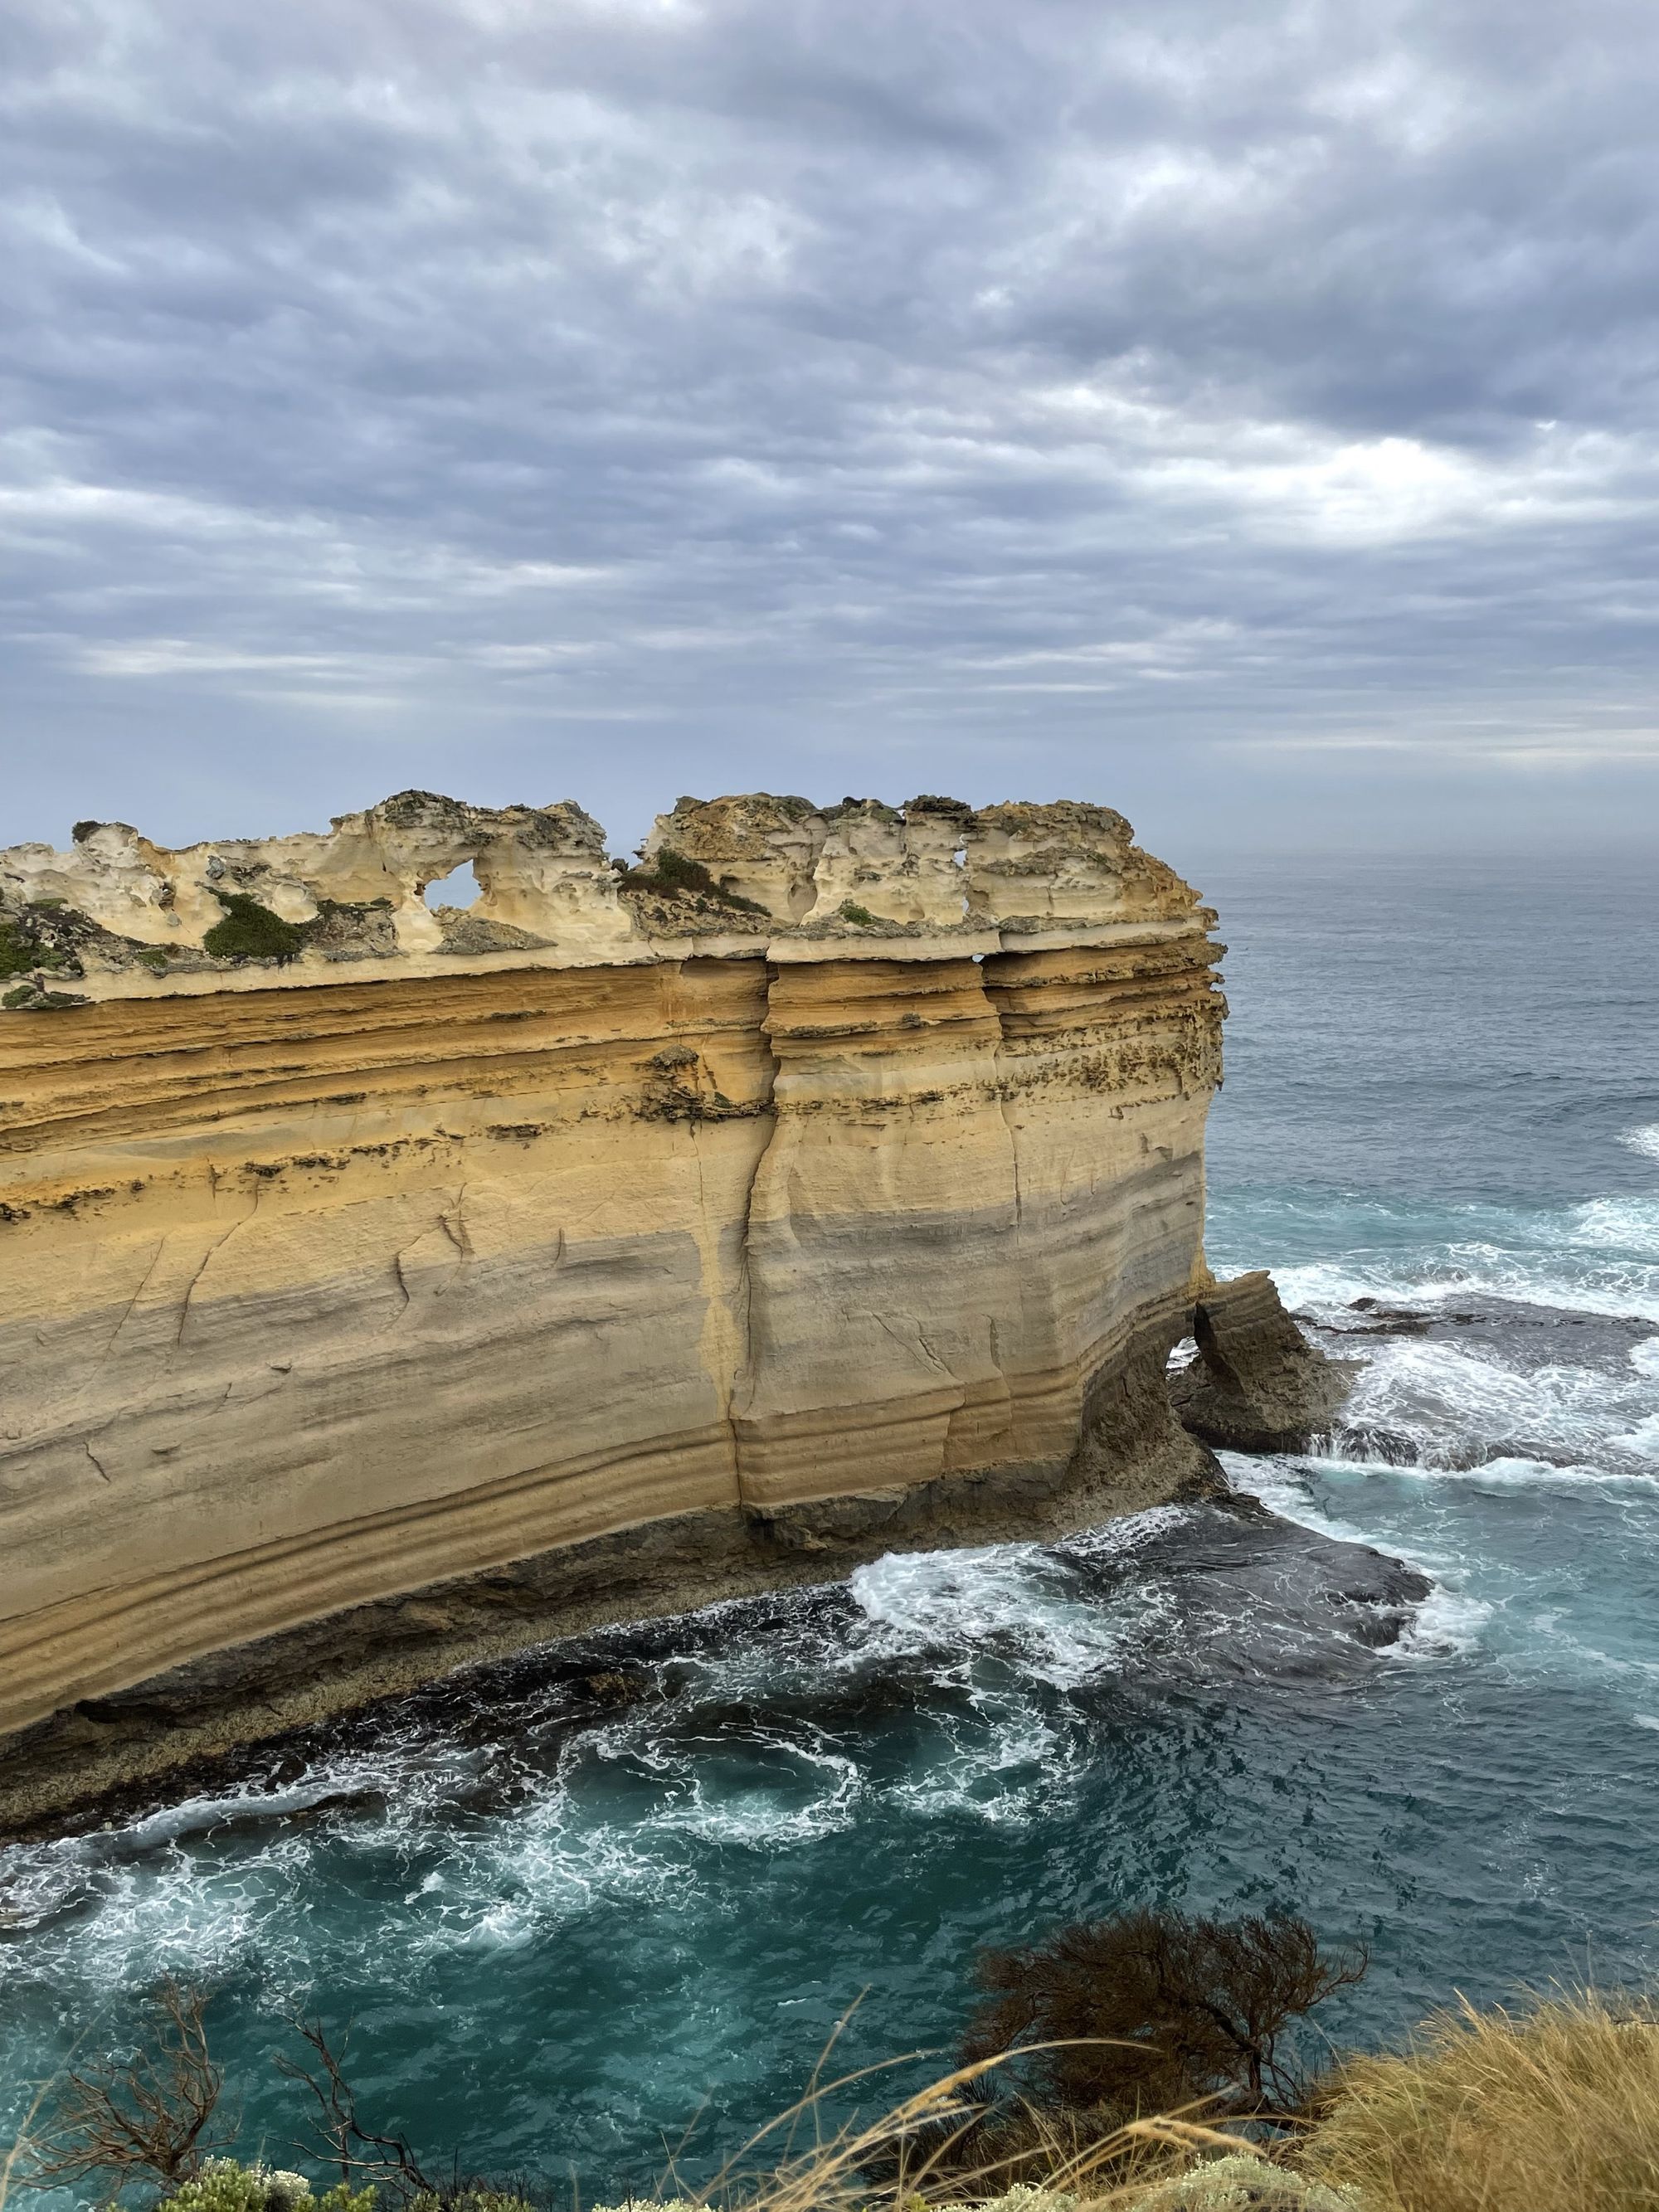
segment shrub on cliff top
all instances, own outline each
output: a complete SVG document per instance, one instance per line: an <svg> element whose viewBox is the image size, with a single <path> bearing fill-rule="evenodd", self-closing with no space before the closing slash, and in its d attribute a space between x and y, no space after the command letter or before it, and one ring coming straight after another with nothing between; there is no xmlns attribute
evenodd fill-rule
<svg viewBox="0 0 1659 2212"><path fill-rule="evenodd" d="M735 892L717 881L707 866L665 846L658 850L649 868L624 869L621 879L624 888L650 891L660 896L708 900L738 911L763 915L768 910L762 904Z"/></svg>
<svg viewBox="0 0 1659 2212"><path fill-rule="evenodd" d="M961 2052L964 2063L1012 2051L1015 2076L1044 2110L1099 2114L1114 2121L1203 2103L1211 2114L1285 2118L1301 2108L1309 2087L1290 2045L1295 2030L1315 2008L1366 1972L1366 1954L1328 1952L1308 1922L1286 1913L1220 1920L1140 1909L1103 1922L1069 1925L1036 1946L985 1953L978 1973L988 1997L974 2019ZM1018 2060L1020 2047L1042 2045L1026 2061Z"/></svg>
<svg viewBox="0 0 1659 2212"><path fill-rule="evenodd" d="M270 960L284 965L299 955L307 940L304 928L285 921L267 907L246 894L215 888L214 896L226 909L226 918L209 929L204 936L204 948L216 958Z"/></svg>

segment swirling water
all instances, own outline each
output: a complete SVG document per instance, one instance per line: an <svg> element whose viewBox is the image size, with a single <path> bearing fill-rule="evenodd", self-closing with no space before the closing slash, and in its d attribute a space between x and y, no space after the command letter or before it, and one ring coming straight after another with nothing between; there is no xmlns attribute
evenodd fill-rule
<svg viewBox="0 0 1659 2212"><path fill-rule="evenodd" d="M1135 1901L1232 1910L1294 1904L1334 1938L1364 1937L1375 1963L1330 2024L1341 2039L1380 2039L1458 1988L1480 1999L1587 1969L1613 1982L1659 1971L1659 1041L1654 902L1633 870L1376 863L1223 869L1205 878L1231 939L1229 1080L1212 1127L1210 1251L1218 1271L1265 1264L1336 1348L1366 1360L1339 1455L1230 1463L1291 1526L1167 1508L1062 1546L883 1559L842 1584L564 1644L254 1766L225 1791L81 1838L0 1852L0 2097L114 2032L168 1969L215 1985L216 2036L252 2138L286 2152L299 2115L266 2063L289 2005L352 2026L350 2069L366 2106L436 2159L576 2176L587 2199L651 2184L694 2116L690 2170L790 2101L848 2002L866 1992L840 2048L849 2064L950 2040L969 2001L973 1948ZM1403 1621L1356 1576L1356 1541L1413 1561L1434 1580Z"/></svg>

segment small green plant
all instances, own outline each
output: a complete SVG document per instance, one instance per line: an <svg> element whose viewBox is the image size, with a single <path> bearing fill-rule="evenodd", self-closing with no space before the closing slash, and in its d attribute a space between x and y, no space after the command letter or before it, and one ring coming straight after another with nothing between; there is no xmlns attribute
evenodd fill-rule
<svg viewBox="0 0 1659 2212"><path fill-rule="evenodd" d="M624 888L650 891L660 896L708 902L738 911L763 915L769 911L761 903L740 895L715 879L707 866L665 846L655 854L651 866L623 870L621 880Z"/></svg>
<svg viewBox="0 0 1659 2212"><path fill-rule="evenodd" d="M165 972L167 963L168 956L165 948L155 946L146 946L140 950L136 956L137 960L158 974Z"/></svg>
<svg viewBox="0 0 1659 2212"><path fill-rule="evenodd" d="M44 989L30 981L8 990L0 1000L0 1007L9 1011L59 1011L71 1009L88 1003L84 995Z"/></svg>
<svg viewBox="0 0 1659 2212"><path fill-rule="evenodd" d="M538 2212L538 2208L531 2200L507 2190L465 2183L457 2189L419 2193L408 2204L407 2212Z"/></svg>
<svg viewBox="0 0 1659 2212"><path fill-rule="evenodd" d="M873 925L878 919L868 908L849 898L842 902L839 910L840 918L850 923L863 926Z"/></svg>
<svg viewBox="0 0 1659 2212"><path fill-rule="evenodd" d="M199 2174L163 2199L155 2212L374 2212L376 2193L373 2186L354 2192L346 2183L337 2184L319 2197L313 2196L310 2181L303 2175L254 2163L245 2166L231 2158L208 2160Z"/></svg>
<svg viewBox="0 0 1659 2212"><path fill-rule="evenodd" d="M213 894L226 909L226 918L206 931L203 942L205 950L214 957L228 959L272 960L281 966L298 957L307 940L304 928L283 921L270 908L246 894L216 889Z"/></svg>
<svg viewBox="0 0 1659 2212"><path fill-rule="evenodd" d="M31 934L10 921L0 921L0 978L23 974L37 969L56 969L66 964L64 954L52 946L40 945Z"/></svg>
<svg viewBox="0 0 1659 2212"><path fill-rule="evenodd" d="M681 854L672 848L664 846L655 856L655 872L660 882L676 888L708 894L716 890L715 882L708 868L702 864Z"/></svg>

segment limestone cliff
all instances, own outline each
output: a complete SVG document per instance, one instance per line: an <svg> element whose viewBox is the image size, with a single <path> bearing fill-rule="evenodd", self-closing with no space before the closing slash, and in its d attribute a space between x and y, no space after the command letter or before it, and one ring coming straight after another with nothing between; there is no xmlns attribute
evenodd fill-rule
<svg viewBox="0 0 1659 2212"><path fill-rule="evenodd" d="M0 856L0 1820L321 1714L542 1634L811 1574L886 1547L1042 1532L1152 1503L1207 1480L1212 1462L1170 1415L1163 1362L1202 1291L1203 1127L1220 1062L1212 915L1103 807L682 799L625 868L579 806L483 810L409 793L313 836L161 849L121 824L80 824L74 849ZM424 890L466 860L481 889L472 908L428 909Z"/></svg>

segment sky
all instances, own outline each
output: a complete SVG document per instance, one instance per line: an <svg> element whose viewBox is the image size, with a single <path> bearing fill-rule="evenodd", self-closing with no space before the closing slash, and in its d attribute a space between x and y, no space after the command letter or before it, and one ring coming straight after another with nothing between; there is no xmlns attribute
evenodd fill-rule
<svg viewBox="0 0 1659 2212"><path fill-rule="evenodd" d="M1161 852L1659 850L1659 13L1648 0L8 0L0 15L0 842L64 838L77 817L129 819L162 842L303 829L411 785L486 803L580 799L624 848L682 792L1095 799L1120 807Z"/></svg>

